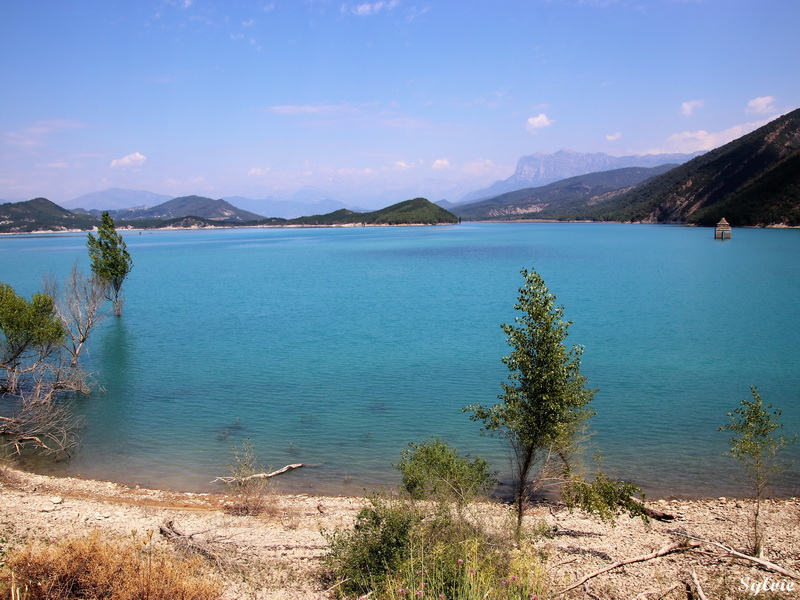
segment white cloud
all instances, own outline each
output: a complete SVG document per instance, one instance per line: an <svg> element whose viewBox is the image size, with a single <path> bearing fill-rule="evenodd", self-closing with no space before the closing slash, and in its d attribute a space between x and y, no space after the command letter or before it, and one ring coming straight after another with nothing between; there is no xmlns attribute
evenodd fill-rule
<svg viewBox="0 0 800 600"><path fill-rule="evenodd" d="M250 27L254 25L255 24L255 20L254 19L250 19L246 21L242 21L241 24L244 27Z"/></svg>
<svg viewBox="0 0 800 600"><path fill-rule="evenodd" d="M398 170L407 170L413 168L414 165L405 161L400 160L402 161L396 161L394 164L394 168Z"/></svg>
<svg viewBox="0 0 800 600"><path fill-rule="evenodd" d="M374 2L366 2L350 7L351 12L360 16L369 16L377 14L385 10L391 10L400 4L399 0L390 0L388 1L382 0Z"/></svg>
<svg viewBox="0 0 800 600"><path fill-rule="evenodd" d="M665 146L659 149L647 151L647 154L664 153L691 153L699 151L706 151L716 148L745 135L768 123L770 119L760 121L740 124L718 132L710 132L705 130L691 131L686 131L672 135L667 138Z"/></svg>
<svg viewBox="0 0 800 600"><path fill-rule="evenodd" d="M681 103L681 112L683 116L688 117L693 116L695 110L702 107L706 101L698 99L685 102Z"/></svg>
<svg viewBox="0 0 800 600"><path fill-rule="evenodd" d="M622 134L621 132L617 132L612 134L607 134L605 137L606 140L610 142L616 141L622 138Z"/></svg>
<svg viewBox="0 0 800 600"><path fill-rule="evenodd" d="M451 166L448 159L436 159L432 164L432 168L436 170L442 170L447 169Z"/></svg>
<svg viewBox="0 0 800 600"><path fill-rule="evenodd" d="M526 123L526 127L529 132L533 134L537 133L539 129L551 126L555 121L547 117L547 115L541 112L538 116L529 118Z"/></svg>
<svg viewBox="0 0 800 600"><path fill-rule="evenodd" d="M268 166L264 168L252 168L248 170L247 175L253 177L257 177L265 175L270 173L272 171Z"/></svg>
<svg viewBox="0 0 800 600"><path fill-rule="evenodd" d="M146 157L139 152L135 152L119 159L112 160L110 166L112 168L125 168L141 166L146 161Z"/></svg>
<svg viewBox="0 0 800 600"><path fill-rule="evenodd" d="M753 99L748 102L746 112L753 114L768 114L776 111L773 105L775 98L772 96L765 96Z"/></svg>

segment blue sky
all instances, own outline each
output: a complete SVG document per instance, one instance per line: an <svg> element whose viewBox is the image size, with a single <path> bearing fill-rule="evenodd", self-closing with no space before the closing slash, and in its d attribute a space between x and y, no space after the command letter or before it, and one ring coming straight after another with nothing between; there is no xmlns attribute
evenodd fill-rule
<svg viewBox="0 0 800 600"><path fill-rule="evenodd" d="M452 200L512 174L519 156L564 148L617 155L705 150L723 144L800 105L800 77L798 72L800 4L797 0L375 0L229 0L71 0L4 1L0 13L0 198L19 201L42 195L56 202L111 187L147 190L168 195L247 196L252 198L327 195L351 204L379 206L416 196Z"/></svg>

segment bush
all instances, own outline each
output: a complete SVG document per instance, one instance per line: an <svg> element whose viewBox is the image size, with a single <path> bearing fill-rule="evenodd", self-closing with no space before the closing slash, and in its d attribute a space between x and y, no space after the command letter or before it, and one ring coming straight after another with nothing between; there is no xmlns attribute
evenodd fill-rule
<svg viewBox="0 0 800 600"><path fill-rule="evenodd" d="M399 463L395 467L401 472L404 489L415 499L433 499L441 501L452 500L461 505L468 504L477 494L488 492L494 487L495 481L489 470L488 463L478 456L469 461L469 456L460 456L455 449L445 442L438 438L419 444L409 443L410 449L405 450Z"/></svg>
<svg viewBox="0 0 800 600"><path fill-rule="evenodd" d="M259 467L258 461L253 444L245 440L240 451L233 447L231 460L227 466L231 476L226 478L226 482L232 493L232 500L226 504L225 509L229 514L237 516L256 516L263 513L269 506L270 479L252 477L264 470Z"/></svg>
<svg viewBox="0 0 800 600"><path fill-rule="evenodd" d="M410 546L413 527L421 521L421 516L413 509L403 503L393 503L374 496L370 502L370 506L363 509L358 513L353 530L347 531L338 530L325 535L330 547L326 561L328 566L343 583L340 587L341 592L355 594L366 593L384 584L405 558Z"/></svg>
<svg viewBox="0 0 800 600"><path fill-rule="evenodd" d="M203 574L201 560L179 559L169 552L156 550L150 542L151 531L145 540L135 538L126 542L103 541L97 533L85 538L67 539L53 544L31 543L8 556L2 575L3 596L28 600L72 600L78 598L89 600L215 600L221 597L220 585Z"/></svg>

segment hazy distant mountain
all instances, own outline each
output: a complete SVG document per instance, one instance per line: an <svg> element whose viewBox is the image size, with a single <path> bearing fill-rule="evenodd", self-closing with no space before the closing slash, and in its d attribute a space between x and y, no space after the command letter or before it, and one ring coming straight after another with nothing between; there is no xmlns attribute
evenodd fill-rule
<svg viewBox="0 0 800 600"><path fill-rule="evenodd" d="M63 203L63 208L71 209L82 208L88 211L94 210L107 211L139 207L155 206L168 200L172 197L147 191L116 188L110 188L105 190L86 194Z"/></svg>
<svg viewBox="0 0 800 600"><path fill-rule="evenodd" d="M581 153L565 149L554 153L540 152L520 158L515 173L505 180L498 181L486 188L472 192L461 199L459 203L474 202L478 200L497 196L504 193L529 188L538 187L564 179L580 175L629 167L654 167L666 164L681 164L701 154L669 154L635 155L617 157L602 153Z"/></svg>
<svg viewBox="0 0 800 600"><path fill-rule="evenodd" d="M800 109L797 109L738 139L694 159L661 176L654 178L631 192L606 203L598 204L584 211L582 218L604 220L713 225L724 217L733 226L780 225L800 225Z"/></svg>
<svg viewBox="0 0 800 600"><path fill-rule="evenodd" d="M305 215L326 213L348 207L341 202L331 199L322 199L318 201L308 201L280 200L270 197L260 200L237 196L223 197L223 199L240 208L268 217L276 217L289 219Z"/></svg>
<svg viewBox="0 0 800 600"><path fill-rule="evenodd" d="M483 220L554 219L569 218L573 210L580 209L628 191L634 186L672 169L676 165L663 165L649 168L631 167L587 174L565 179L543 186L513 191L473 203L456 205L450 209L453 213L466 220Z"/></svg>
<svg viewBox="0 0 800 600"><path fill-rule="evenodd" d="M218 200L197 196L186 196L172 199L151 208L110 211L112 217L116 220L122 221L141 220L163 220L189 216L201 217L208 220L236 222L261 220L262 216L236 207L224 200Z"/></svg>

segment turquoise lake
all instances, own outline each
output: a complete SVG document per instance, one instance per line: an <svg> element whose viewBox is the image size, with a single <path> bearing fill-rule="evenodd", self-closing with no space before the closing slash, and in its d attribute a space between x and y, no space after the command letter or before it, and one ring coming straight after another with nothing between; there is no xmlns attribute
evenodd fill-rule
<svg viewBox="0 0 800 600"><path fill-rule="evenodd" d="M509 464L502 439L486 437L461 409L472 403L494 404L508 373L500 358L509 352L500 324L512 322L522 267L539 271L573 323L568 341L585 346L581 367L595 394L592 447L602 452L604 470L638 483L651 495L703 496L744 494L740 465L724 455L730 434L717 431L755 384L766 401L783 410L784 435L800 433L800 230L734 229L732 240L714 241L712 229L618 224L465 224L459 226L319 229L236 229L124 233L135 266L124 286L126 302L121 320L110 315L95 332L84 363L105 391L76 403L86 420L82 445L69 462L27 464L37 470L175 489L212 491L212 478L226 474L232 448L249 439L266 467L301 462L313 465L276 479L281 490L357 494L399 481L393 466L408 443L439 435L465 453L484 456L505 479ZM76 260L87 270L86 234L0 236L0 280L27 296L39 289L43 273L65 276ZM800 469L797 462L777 483L776 494L800 495ZM786 456L800 460L800 442Z"/></svg>

